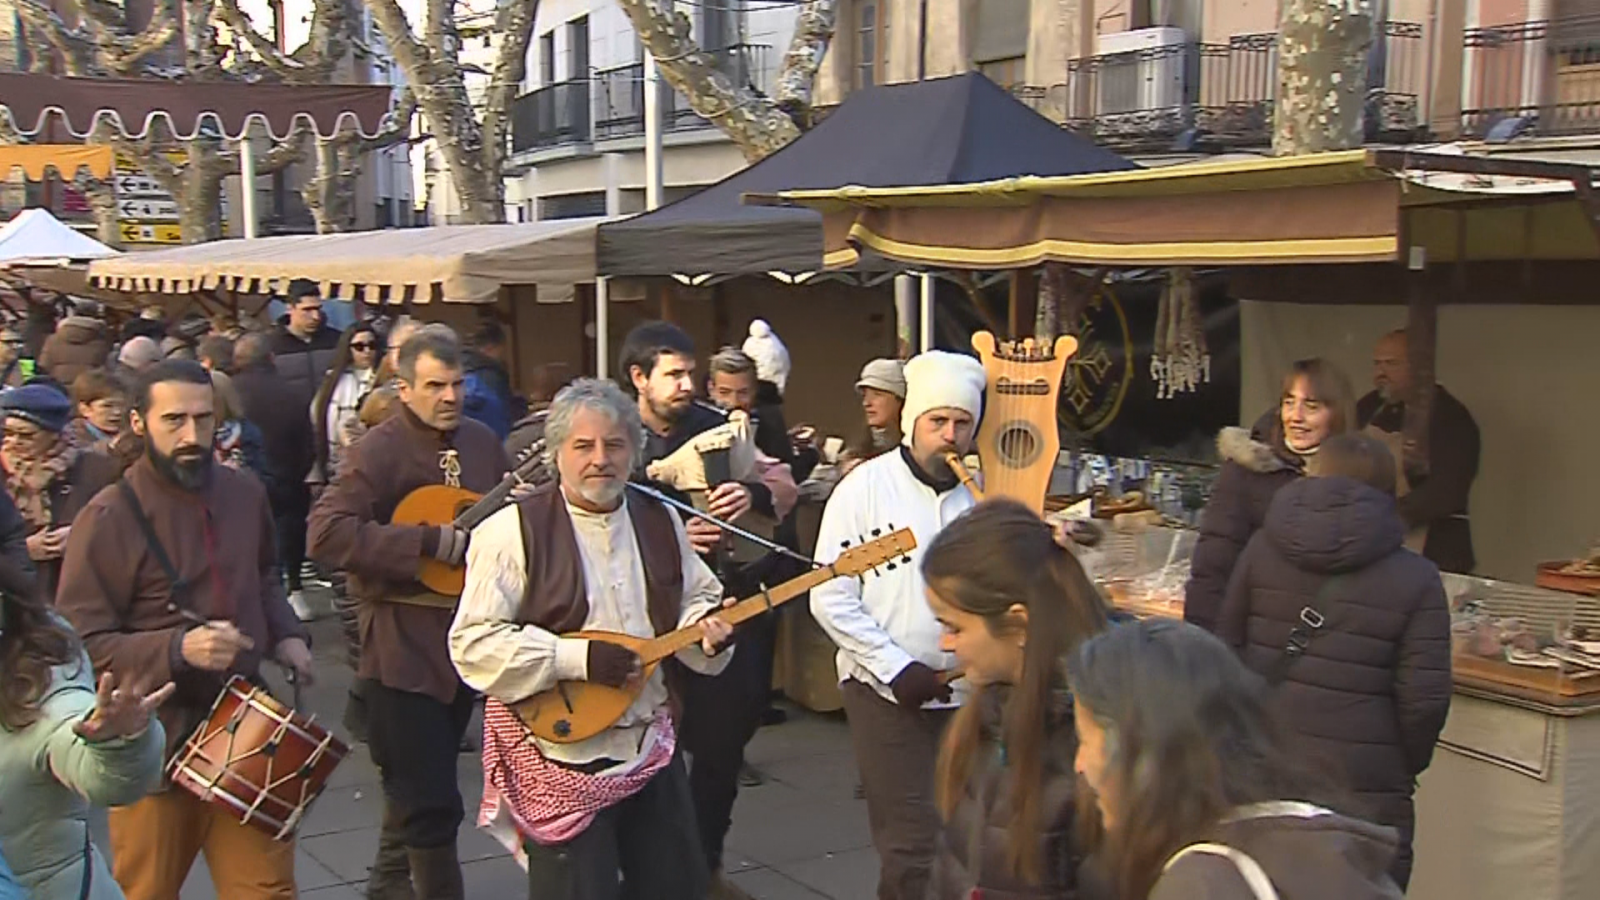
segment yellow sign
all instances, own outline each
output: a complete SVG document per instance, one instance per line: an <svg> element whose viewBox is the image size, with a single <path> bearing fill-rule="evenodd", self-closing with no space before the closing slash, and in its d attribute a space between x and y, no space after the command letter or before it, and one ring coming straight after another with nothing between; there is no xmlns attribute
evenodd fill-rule
<svg viewBox="0 0 1600 900"><path fill-rule="evenodd" d="M175 223L143 223L134 221L120 220L119 225L121 241L126 244L137 243L176 244L182 243L181 227Z"/></svg>

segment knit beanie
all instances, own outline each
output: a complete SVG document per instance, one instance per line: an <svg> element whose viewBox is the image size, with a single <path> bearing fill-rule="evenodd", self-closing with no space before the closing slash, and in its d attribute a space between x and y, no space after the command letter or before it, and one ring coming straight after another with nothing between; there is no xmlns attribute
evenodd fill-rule
<svg viewBox="0 0 1600 900"><path fill-rule="evenodd" d="M72 402L59 389L43 384L29 384L9 389L0 394L0 411L7 417L16 417L32 423L45 431L59 433L64 430L71 418Z"/></svg>
<svg viewBox="0 0 1600 900"><path fill-rule="evenodd" d="M136 370L145 368L161 361L164 355L159 344L148 336L138 335L125 342L118 356L118 361L125 366Z"/></svg>
<svg viewBox="0 0 1600 900"><path fill-rule="evenodd" d="M905 364L906 395L901 415L902 443L910 446L916 419L928 411L941 408L956 408L969 413L976 420L980 417L987 377L983 367L975 358L962 354L933 350L917 355Z"/></svg>
<svg viewBox="0 0 1600 900"><path fill-rule="evenodd" d="M758 378L775 384L780 394L784 393L791 366L788 350L766 321L758 318L750 323L748 336L741 348L756 364Z"/></svg>

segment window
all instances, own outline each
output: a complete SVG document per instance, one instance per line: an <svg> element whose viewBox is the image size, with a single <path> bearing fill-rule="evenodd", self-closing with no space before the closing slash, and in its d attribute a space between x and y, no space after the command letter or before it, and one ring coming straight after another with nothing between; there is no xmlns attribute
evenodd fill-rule
<svg viewBox="0 0 1600 900"><path fill-rule="evenodd" d="M978 63L979 71L998 85L1010 91L1025 84L1025 57L1015 57L1011 58Z"/></svg>
<svg viewBox="0 0 1600 900"><path fill-rule="evenodd" d="M589 53L590 49L589 32L589 20L587 16L582 16L567 23L567 42L569 49L569 69L567 77L569 81L586 81L590 78Z"/></svg>
<svg viewBox="0 0 1600 900"><path fill-rule="evenodd" d="M539 43L539 62L540 86L547 86L556 82L555 71L556 56L555 37L555 32L551 31L540 36Z"/></svg>
<svg viewBox="0 0 1600 900"><path fill-rule="evenodd" d="M854 87L863 88L884 82L886 73L887 21L888 2L862 2L857 6Z"/></svg>

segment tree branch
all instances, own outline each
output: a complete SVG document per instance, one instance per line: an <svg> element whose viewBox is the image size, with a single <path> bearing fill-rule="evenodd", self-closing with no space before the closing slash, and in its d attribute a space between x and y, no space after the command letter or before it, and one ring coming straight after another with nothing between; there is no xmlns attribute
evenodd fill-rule
<svg viewBox="0 0 1600 900"><path fill-rule="evenodd" d="M59 54L68 75L81 76L100 74L94 70L95 43L82 29L72 28L52 9L37 0L18 0L17 11L29 28L43 34L48 42Z"/></svg>
<svg viewBox="0 0 1600 900"><path fill-rule="evenodd" d="M237 0L218 0L218 14L222 21L243 41L267 71L285 80L297 77L305 67L303 63L279 51L274 42L259 32L248 14L242 10Z"/></svg>
<svg viewBox="0 0 1600 900"><path fill-rule="evenodd" d="M527 50L531 41L540 0L501 0L497 8L494 30L501 38L483 105L483 132L486 151L502 156L505 152L506 123L510 121L510 112L526 73Z"/></svg>
<svg viewBox="0 0 1600 900"><path fill-rule="evenodd" d="M777 78L774 94L775 103L800 126L805 127L809 122L815 84L823 60L836 31L836 0L806 0L797 15L794 33Z"/></svg>

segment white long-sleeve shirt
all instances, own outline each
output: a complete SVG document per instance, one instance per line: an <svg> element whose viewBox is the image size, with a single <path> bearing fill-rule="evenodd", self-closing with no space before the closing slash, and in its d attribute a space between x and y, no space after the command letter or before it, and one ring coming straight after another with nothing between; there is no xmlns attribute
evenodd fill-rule
<svg viewBox="0 0 1600 900"><path fill-rule="evenodd" d="M493 514L473 531L466 558L465 587L448 637L453 664L468 686L510 705L554 687L558 681L586 681L589 640L562 637L539 627L514 623L528 582L520 509L515 503ZM656 635L647 613L644 568L626 503L613 513L597 514L567 505L577 542L588 599L588 614L582 630L618 632L646 639ZM635 759L649 723L668 698L663 674L658 667L634 703L611 729L585 741L565 745L536 741L546 758L569 764L582 764L606 757L625 764ZM679 627L689 625L721 603L723 587L690 545L682 522L672 515L683 569L684 592ZM697 643L676 656L697 673L718 674L727 664L732 648L708 658Z"/></svg>
<svg viewBox="0 0 1600 900"><path fill-rule="evenodd" d="M940 494L916 478L899 452L893 450L858 465L836 486L824 510L817 540L816 562L830 564L847 548L871 537L874 529L911 528L918 544L908 565L898 565L891 571L884 566L860 578L836 578L810 591L810 605L814 618L840 649L835 660L839 680L854 679L872 687L884 698L894 701L888 685L911 662L921 662L938 671L955 667L955 657L939 650L941 628L926 599L920 564L921 555L939 531L976 502L965 485ZM929 704L933 707L959 704L966 685L957 681L951 704Z"/></svg>

